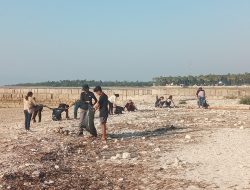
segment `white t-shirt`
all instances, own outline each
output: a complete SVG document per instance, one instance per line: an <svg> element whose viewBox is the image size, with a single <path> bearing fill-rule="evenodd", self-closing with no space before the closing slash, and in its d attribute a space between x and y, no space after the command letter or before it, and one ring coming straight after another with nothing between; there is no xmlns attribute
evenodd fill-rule
<svg viewBox="0 0 250 190"><path fill-rule="evenodd" d="M110 95L109 101L114 104L116 103L117 99L118 98L114 95L112 95L111 97Z"/></svg>

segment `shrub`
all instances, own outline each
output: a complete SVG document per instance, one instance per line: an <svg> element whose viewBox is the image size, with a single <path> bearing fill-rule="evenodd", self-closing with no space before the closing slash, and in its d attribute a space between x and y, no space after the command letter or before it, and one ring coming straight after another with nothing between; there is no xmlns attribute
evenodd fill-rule
<svg viewBox="0 0 250 190"><path fill-rule="evenodd" d="M184 100L180 100L179 103L180 104L186 104L188 103Z"/></svg>
<svg viewBox="0 0 250 190"><path fill-rule="evenodd" d="M240 104L250 105L250 97L244 97L240 99Z"/></svg>
<svg viewBox="0 0 250 190"><path fill-rule="evenodd" d="M228 99L237 99L237 96L231 95L230 96L226 96L223 98Z"/></svg>

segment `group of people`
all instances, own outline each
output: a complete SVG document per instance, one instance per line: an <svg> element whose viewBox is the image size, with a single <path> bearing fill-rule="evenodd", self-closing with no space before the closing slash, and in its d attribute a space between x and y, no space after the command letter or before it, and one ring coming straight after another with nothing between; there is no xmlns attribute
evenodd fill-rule
<svg viewBox="0 0 250 190"><path fill-rule="evenodd" d="M166 99L162 96L160 97L156 96L155 107L160 108L172 108L176 107L174 102L173 100L173 96L171 95L165 100ZM199 87L196 93L198 107L201 108L207 109L209 105L207 104L205 90L201 87Z"/></svg>
<svg viewBox="0 0 250 190"><path fill-rule="evenodd" d="M113 94L115 95L110 96L109 101L109 114L112 115L115 113L116 114L122 113L122 111L124 111L133 112L137 110L137 108L132 100L129 100L124 107L118 106L117 103L117 99L119 98L119 94Z"/></svg>
<svg viewBox="0 0 250 190"><path fill-rule="evenodd" d="M114 114L114 109L117 110L122 107L123 112L125 110L130 112L137 110L136 106L132 100L129 100L124 107L117 106L117 99L119 96L119 94L113 94L110 98L105 94L100 86L96 86L92 93L88 85L83 85L81 94L80 95L80 99L75 102L70 106L67 104L62 103L56 108L49 108L53 110L52 117L53 120L61 120L61 112L66 112L66 119L69 119L69 108L74 105L74 118L77 119L78 110L80 114L79 131L78 135L80 136L83 135L83 132L86 127L84 121L87 113L90 108L94 110L94 111L99 110L100 114L100 125L102 129L102 140L106 142L107 134L106 132L108 116ZM36 116L38 115L39 119L38 122L41 122L42 113L44 106L36 103L35 99L32 92L28 92L24 99L24 106L25 124L25 128L28 132L30 129L30 125L31 121L36 122ZM97 100L96 96L100 97Z"/></svg>
<svg viewBox="0 0 250 190"><path fill-rule="evenodd" d="M173 96L171 95L165 100L166 99L162 96L160 97L156 96L155 107L162 108L174 108L175 106L175 104L173 100Z"/></svg>
<svg viewBox="0 0 250 190"><path fill-rule="evenodd" d="M105 94L100 86L96 86L93 91L94 93L90 91L89 85L84 85L81 92L80 99L74 103L74 118L77 119L77 113L79 109L80 115L79 132L79 136L83 135L83 131L86 127L84 122L87 112L91 106L94 110L94 111L99 110L100 114L100 125L102 129L102 140L106 142L107 135L106 133L108 116L116 113L118 114L125 110L131 112L136 111L137 108L132 100L129 100L124 107L118 106L117 103L117 99L119 96L119 94L115 94L109 97ZM37 104L32 92L28 92L24 99L25 130L30 131L30 125L31 121L36 122L36 117L38 114L38 122L41 122L42 115L41 113L44 107L43 105ZM155 107L162 108L172 108L176 107L171 94L166 100L163 96L160 97L156 96ZM58 108L53 109L52 120L61 120L61 113L64 112L66 113L66 119L69 119L69 110L70 106L66 104L61 103ZM198 108L205 108L209 107L206 101L205 91L201 86L197 91L196 95L198 100ZM96 94L100 98L96 99ZM55 114L59 112L59 115Z"/></svg>

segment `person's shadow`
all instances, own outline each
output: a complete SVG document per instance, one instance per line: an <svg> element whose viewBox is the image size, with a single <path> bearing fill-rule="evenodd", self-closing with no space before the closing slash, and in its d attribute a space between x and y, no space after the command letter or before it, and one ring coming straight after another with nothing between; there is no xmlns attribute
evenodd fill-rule
<svg viewBox="0 0 250 190"><path fill-rule="evenodd" d="M168 126L167 126L155 129L156 130L147 130L143 131L129 132L114 134L109 134L110 139L111 138L118 139L127 139L134 138L151 137L155 137L169 135L185 133L187 133L188 132L184 129L188 129L186 128L180 127L176 127L172 125Z"/></svg>

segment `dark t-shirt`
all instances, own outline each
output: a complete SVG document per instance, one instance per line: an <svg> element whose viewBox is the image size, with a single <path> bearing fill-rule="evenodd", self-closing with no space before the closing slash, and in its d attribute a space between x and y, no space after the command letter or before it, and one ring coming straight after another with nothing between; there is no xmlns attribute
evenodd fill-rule
<svg viewBox="0 0 250 190"><path fill-rule="evenodd" d="M81 109L88 110L88 105L94 106L93 105L92 99L93 101L93 98L95 102L97 102L97 98L95 96L93 92L82 92L80 97L80 101L79 105Z"/></svg>
<svg viewBox="0 0 250 190"><path fill-rule="evenodd" d="M108 97L104 92L100 97L98 102L100 106L99 111L100 109L100 117L108 117L108 112L109 114L108 110L108 106L109 100L108 102Z"/></svg>

